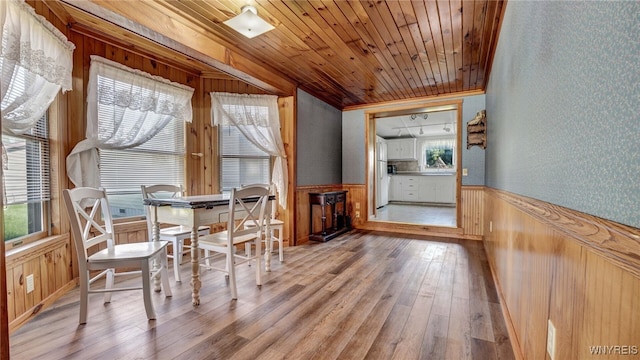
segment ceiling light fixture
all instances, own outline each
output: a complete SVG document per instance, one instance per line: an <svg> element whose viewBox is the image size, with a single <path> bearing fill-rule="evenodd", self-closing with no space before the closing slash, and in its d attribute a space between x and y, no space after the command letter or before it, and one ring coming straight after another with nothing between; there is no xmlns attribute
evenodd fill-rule
<svg viewBox="0 0 640 360"><path fill-rule="evenodd" d="M241 13L238 15L230 19L223 22L226 25L248 38L252 38L274 29L275 27L257 15L257 10L254 6L246 5L241 8Z"/></svg>

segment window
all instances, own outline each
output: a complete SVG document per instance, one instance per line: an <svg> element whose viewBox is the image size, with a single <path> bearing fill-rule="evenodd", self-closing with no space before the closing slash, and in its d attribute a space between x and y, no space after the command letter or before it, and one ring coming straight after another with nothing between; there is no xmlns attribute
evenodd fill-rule
<svg viewBox="0 0 640 360"><path fill-rule="evenodd" d="M454 154L455 144L455 140L434 140L425 142L424 146L425 162L427 168L442 169L449 169L455 167L455 158Z"/></svg>
<svg viewBox="0 0 640 360"><path fill-rule="evenodd" d="M219 132L221 160L221 189L223 193L230 192L232 188L258 183L270 183L270 156L265 152L260 150L254 145L234 126L219 126Z"/></svg>
<svg viewBox="0 0 640 360"><path fill-rule="evenodd" d="M87 138L78 143L67 157L67 175L76 186L104 187L109 195L109 203L113 217L143 216L145 212L140 185L157 184L184 185L185 161L185 132L184 122L192 119L191 101L194 89L91 54L87 95Z"/></svg>
<svg viewBox="0 0 640 360"><path fill-rule="evenodd" d="M6 157L3 159L4 173L5 201L6 205L4 212L4 241L11 241L24 236L48 230L46 218L48 211L50 197L49 154L48 121L46 113L38 121L35 126L22 135L1 135Z"/></svg>
<svg viewBox="0 0 640 360"><path fill-rule="evenodd" d="M179 185L184 184L185 151L184 136L184 120L173 119L152 139L136 147L123 150L100 150L100 170L101 184L107 191L112 214L114 218L134 216L140 216L145 215L140 186L152 184L166 184Z"/></svg>

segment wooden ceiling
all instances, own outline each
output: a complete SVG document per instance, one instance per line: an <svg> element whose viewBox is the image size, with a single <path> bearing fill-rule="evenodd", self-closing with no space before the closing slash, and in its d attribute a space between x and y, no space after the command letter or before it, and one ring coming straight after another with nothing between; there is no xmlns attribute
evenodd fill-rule
<svg viewBox="0 0 640 360"><path fill-rule="evenodd" d="M110 0L45 0L49 7L72 28L99 30L111 37L130 39L132 32L161 48L160 54L168 54L167 49L175 52L173 61L179 61L206 75L224 73L276 94L289 95L298 87L340 109L360 105L458 93L485 89L505 3L494 0L410 0L366 1L252 0L260 16L276 28L250 40L221 23L239 13L248 0Z"/></svg>

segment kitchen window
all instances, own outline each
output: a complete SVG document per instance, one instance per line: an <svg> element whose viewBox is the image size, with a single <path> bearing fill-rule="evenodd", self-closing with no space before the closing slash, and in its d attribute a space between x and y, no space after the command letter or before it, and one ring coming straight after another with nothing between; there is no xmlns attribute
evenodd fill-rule
<svg viewBox="0 0 640 360"><path fill-rule="evenodd" d="M451 169L455 168L455 139L439 139L437 140L428 140L423 143L423 151L425 168L430 169Z"/></svg>

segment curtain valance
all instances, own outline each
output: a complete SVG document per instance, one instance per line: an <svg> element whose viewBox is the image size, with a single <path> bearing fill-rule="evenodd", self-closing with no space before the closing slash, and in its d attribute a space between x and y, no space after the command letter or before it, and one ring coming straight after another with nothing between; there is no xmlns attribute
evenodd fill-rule
<svg viewBox="0 0 640 360"><path fill-rule="evenodd" d="M48 108L60 89L64 92L72 89L72 54L75 47L64 35L43 17L35 13L34 9L21 0L0 0L0 28L2 32L2 43L0 53L2 111L2 131L9 134L23 134L34 126Z"/></svg>

